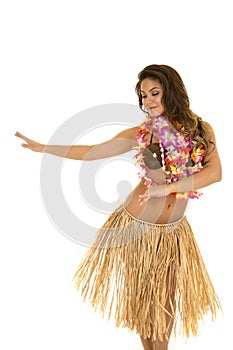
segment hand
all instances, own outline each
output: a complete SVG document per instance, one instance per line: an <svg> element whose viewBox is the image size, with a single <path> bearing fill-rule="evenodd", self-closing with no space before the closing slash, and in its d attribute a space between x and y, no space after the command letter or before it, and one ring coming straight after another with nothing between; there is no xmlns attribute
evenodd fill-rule
<svg viewBox="0 0 233 350"><path fill-rule="evenodd" d="M139 204L141 205L145 204L148 199L155 197L164 197L170 194L170 192L168 186L169 185L163 184L159 185L152 185L146 190L144 194L140 195L139 196Z"/></svg>
<svg viewBox="0 0 233 350"><path fill-rule="evenodd" d="M16 131L15 136L20 138L26 142L21 144L22 147L30 149L35 152L43 152L45 146L35 141L30 139L18 132L17 133Z"/></svg>

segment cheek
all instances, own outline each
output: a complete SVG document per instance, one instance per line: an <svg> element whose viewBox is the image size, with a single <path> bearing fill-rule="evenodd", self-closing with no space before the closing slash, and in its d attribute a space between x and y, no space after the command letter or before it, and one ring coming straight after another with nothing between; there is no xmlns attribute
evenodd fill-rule
<svg viewBox="0 0 233 350"><path fill-rule="evenodd" d="M159 103L162 107L163 103L162 102L162 98L160 97L158 97L157 101L158 105Z"/></svg>
<svg viewBox="0 0 233 350"><path fill-rule="evenodd" d="M160 112L163 113L164 111L164 107L162 99L160 97L160 101L159 99L158 103L162 111Z"/></svg>

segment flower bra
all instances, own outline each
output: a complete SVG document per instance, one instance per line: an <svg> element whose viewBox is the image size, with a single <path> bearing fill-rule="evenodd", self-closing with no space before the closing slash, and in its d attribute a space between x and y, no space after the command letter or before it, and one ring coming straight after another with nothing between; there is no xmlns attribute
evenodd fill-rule
<svg viewBox="0 0 233 350"><path fill-rule="evenodd" d="M178 123L176 123L176 129L163 115L151 117L148 115L140 126L136 139L138 145L133 148L137 150L137 154L133 157L136 159L136 164L140 167L139 177L145 179L144 183L147 187L155 184L154 180L148 177L147 174L149 169L157 169L162 167L166 175L165 178L165 183L168 183L183 179L198 172L203 168L202 161L205 154L202 144L186 136L182 132L182 126ZM188 198L199 198L201 194L199 191L190 191L188 192L177 192L172 194L178 199L185 200ZM150 144L143 138L149 131L152 135ZM159 139L159 143L151 143L153 134Z"/></svg>

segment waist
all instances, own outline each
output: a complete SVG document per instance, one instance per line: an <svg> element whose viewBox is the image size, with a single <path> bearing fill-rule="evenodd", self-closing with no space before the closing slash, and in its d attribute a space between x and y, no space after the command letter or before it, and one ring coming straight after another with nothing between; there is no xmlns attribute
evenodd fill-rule
<svg viewBox="0 0 233 350"><path fill-rule="evenodd" d="M131 213L129 209L126 208L124 204L122 204L121 207L126 213L129 216L135 220L139 222L141 222L145 224L151 225L155 225L159 227L164 227L175 226L173 225L177 226L185 217L184 215L182 216L178 219L177 220L165 223L161 223L157 222L149 221L142 219L143 218L139 216L141 215L136 216Z"/></svg>
<svg viewBox="0 0 233 350"><path fill-rule="evenodd" d="M188 203L188 201L178 201L173 195L169 195L164 197L154 197L149 199L142 205L140 205L139 200L139 196L145 193L148 188L141 182L139 182L135 189L130 193L124 202L124 206L127 211L134 217L146 222L154 224L156 223L160 224L164 224L177 221L183 217Z"/></svg>

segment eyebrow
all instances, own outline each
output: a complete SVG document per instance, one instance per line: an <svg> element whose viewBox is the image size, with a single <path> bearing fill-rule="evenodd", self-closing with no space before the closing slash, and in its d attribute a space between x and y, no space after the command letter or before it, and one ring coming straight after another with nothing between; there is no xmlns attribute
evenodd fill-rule
<svg viewBox="0 0 233 350"><path fill-rule="evenodd" d="M161 89L159 87L155 86L156 87L152 87L149 91L150 92L155 89ZM141 93L145 93L142 89L141 92Z"/></svg>

